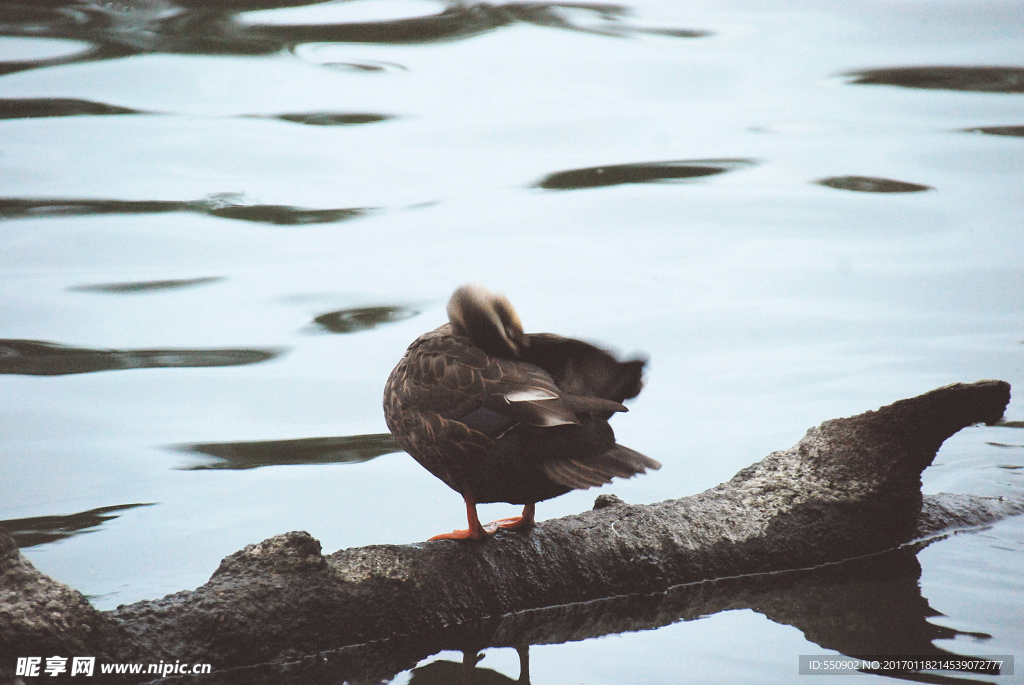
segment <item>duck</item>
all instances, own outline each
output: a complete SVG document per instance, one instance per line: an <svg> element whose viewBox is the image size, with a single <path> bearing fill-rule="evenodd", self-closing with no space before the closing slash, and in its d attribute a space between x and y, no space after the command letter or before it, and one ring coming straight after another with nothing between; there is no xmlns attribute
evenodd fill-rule
<svg viewBox="0 0 1024 685"><path fill-rule="evenodd" d="M519 315L507 298L476 283L457 287L447 305L448 322L414 339L388 378L383 399L385 419L399 446L422 466L464 498L469 528L435 536L431 540L487 540L499 530L528 531L535 526L536 503L579 489L586 489L661 468L660 462L617 443L609 421L614 414L628 411L623 402L636 397L642 391L645 357L620 360L610 351L583 341L548 333L525 334ZM477 504L499 502L523 506L522 515L481 525L476 508Z"/></svg>

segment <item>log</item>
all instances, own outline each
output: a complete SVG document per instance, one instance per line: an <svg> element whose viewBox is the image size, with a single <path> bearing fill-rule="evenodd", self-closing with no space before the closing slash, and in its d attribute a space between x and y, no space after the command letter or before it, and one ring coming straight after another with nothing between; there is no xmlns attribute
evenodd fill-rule
<svg viewBox="0 0 1024 685"><path fill-rule="evenodd" d="M826 564L868 558L893 550L898 554L950 531L983 525L1024 511L1024 500L943 495L922 498L920 477L944 440L966 426L999 421L1009 400L1011 387L1001 380L947 386L855 417L825 421L790 449L774 453L720 485L699 494L650 505L628 505L612 495L599 495L594 510L541 523L527 534L502 531L484 544L449 540L403 545L375 545L322 555L319 542L303 531L279 535L228 556L202 587L100 613L81 594L37 572L6 539L0 538L0 654L94 655L113 661L210 662L218 672L244 668L255 682L271 667L275 683L297 668L303 678L328 667L332 678L379 683L442 648L528 645L652 627L683 618L764 602L765 587L778 595L778 582L800 585ZM781 600L771 605L780 616L794 612Z"/></svg>

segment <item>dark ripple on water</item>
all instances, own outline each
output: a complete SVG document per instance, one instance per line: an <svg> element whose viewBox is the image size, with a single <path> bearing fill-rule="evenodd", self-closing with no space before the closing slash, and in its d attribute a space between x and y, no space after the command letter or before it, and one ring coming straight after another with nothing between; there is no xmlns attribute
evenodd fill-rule
<svg viewBox="0 0 1024 685"><path fill-rule="evenodd" d="M115 294L134 294L185 288L209 284L223 280L223 277L202 277L187 279L171 279L147 281L89 284L69 287L68 291L83 292L93 292Z"/></svg>
<svg viewBox="0 0 1024 685"><path fill-rule="evenodd" d="M362 73L375 74L379 74L397 70L402 71L408 71L407 67L393 62L373 61L362 61L360 62L328 62L320 63L320 66L327 67L333 69Z"/></svg>
<svg viewBox="0 0 1024 685"><path fill-rule="evenodd" d="M0 99L0 119L54 118L59 117L161 114L92 101L66 98L22 98L18 99ZM251 118L266 118L277 119L293 123L320 126L345 126L381 122L395 118L394 115L370 112L312 112L308 113L288 113L276 115L242 115Z"/></svg>
<svg viewBox="0 0 1024 685"><path fill-rule="evenodd" d="M347 334L371 329L383 324L404 320L418 315L421 311L409 307L394 305L345 309L331 312L317 316L313 322L322 329L335 333Z"/></svg>
<svg viewBox="0 0 1024 685"><path fill-rule="evenodd" d="M402 451L390 433L347 436L307 438L282 440L199 443L175 446L174 450L207 455L218 458L216 462L183 467L184 470L242 470L275 465L302 465L365 462L382 455Z"/></svg>
<svg viewBox="0 0 1024 685"><path fill-rule="evenodd" d="M818 184L837 189L859 192L876 193L901 193L920 192L934 189L930 186L889 179L859 176L842 176L822 179L814 182Z"/></svg>
<svg viewBox="0 0 1024 685"><path fill-rule="evenodd" d="M145 368L187 368L237 366L259 363L278 357L282 352L276 350L258 349L140 349L134 350L81 348L51 342L19 339L0 339L0 374L50 376Z"/></svg>
<svg viewBox="0 0 1024 685"><path fill-rule="evenodd" d="M629 8L617 4L516 2L501 4L482 3L472 4L452 0L437 14L378 21L296 25L259 25L239 21L237 15L247 11L318 4L291 0L234 0L216 3L182 0L153 3L107 3L87 5L69 1L41 4L33 0L0 3L0 35L72 39L92 43L94 48L81 52L47 59L0 62L0 74L36 68L151 53L265 55L292 49L303 43L345 43L410 44L459 40L518 23L596 34L620 36L651 34L690 39L711 34L706 30L665 27L634 27L623 22Z"/></svg>
<svg viewBox="0 0 1024 685"><path fill-rule="evenodd" d="M374 113L342 113L319 112L315 113L284 114L269 117L293 123L318 126L341 126L365 124L386 121L394 118L393 115Z"/></svg>
<svg viewBox="0 0 1024 685"><path fill-rule="evenodd" d="M569 190L619 185L624 184L678 182L711 176L747 167L756 163L751 159L716 159L710 160L668 161L599 166L557 172L547 176L535 185L540 188L558 190Z"/></svg>
<svg viewBox="0 0 1024 685"><path fill-rule="evenodd" d="M107 104L84 100L65 98L25 98L21 99L0 99L0 119L42 118L53 117L116 115L139 114L145 114L146 112Z"/></svg>
<svg viewBox="0 0 1024 685"><path fill-rule="evenodd" d="M232 195L220 195L195 201L140 201L97 199L0 198L0 220L72 216L81 216L119 214L144 214L186 212L201 213L222 218L277 225L297 225L341 222L362 216L374 210L366 207L327 209L312 209L280 205L238 204Z"/></svg>
<svg viewBox="0 0 1024 685"><path fill-rule="evenodd" d="M331 223L340 222L360 217L371 211L371 208L347 208L314 210L282 205L229 205L221 207L215 207L200 211L223 218L278 225L297 225Z"/></svg>
<svg viewBox="0 0 1024 685"><path fill-rule="evenodd" d="M1019 137L1024 137L1024 125L1011 125L1007 126L998 126L978 127L962 129L964 132L981 133L991 135Z"/></svg>
<svg viewBox="0 0 1024 685"><path fill-rule="evenodd" d="M1024 93L1024 67L972 66L924 66L922 67L900 67L873 69L851 72L844 75L854 78L850 83L857 84L889 85L908 88L950 90L974 92L1007 93Z"/></svg>
<svg viewBox="0 0 1024 685"><path fill-rule="evenodd" d="M0 529L11 535L19 548L26 548L69 538L79 534L92 532L106 521L117 518L121 512L139 507L150 506L154 503L135 503L102 507L68 515L58 515L6 520L0 521Z"/></svg>

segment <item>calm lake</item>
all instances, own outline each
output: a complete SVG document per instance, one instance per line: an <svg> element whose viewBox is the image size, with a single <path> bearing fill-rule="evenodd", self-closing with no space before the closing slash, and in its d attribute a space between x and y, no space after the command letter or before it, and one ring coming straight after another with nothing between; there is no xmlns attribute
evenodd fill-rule
<svg viewBox="0 0 1024 685"><path fill-rule="evenodd" d="M461 498L395 447L384 423L380 397L389 372L415 336L444 322L447 297L461 283L476 281L509 295L529 332L552 331L650 356L645 392L612 422L620 442L665 463L659 472L539 504L539 520L589 510L600 491L640 504L698 493L799 439L809 427L956 382L1003 378L1016 389L1003 425L968 428L947 442L924 475L924 491L1024 497L1024 3L965 0L602 3L252 0L25 0L0 4L0 516L35 566L108 608L202 585L226 555L278 533L306 529L329 551L366 544L415 542L465 524ZM861 648L1024 656L1024 516L784 587L743 588L733 605L643 623L607 635L529 648L531 683L795 683L800 655L837 655ZM381 681L447 683L464 655L445 650ZM521 672L517 650L491 647L477 667L479 682L514 682ZM1020 675L948 674L933 682L1009 682ZM516 506L485 505L484 521L516 514ZM808 675L808 685L842 678ZM854 682L893 682L865 674Z"/></svg>

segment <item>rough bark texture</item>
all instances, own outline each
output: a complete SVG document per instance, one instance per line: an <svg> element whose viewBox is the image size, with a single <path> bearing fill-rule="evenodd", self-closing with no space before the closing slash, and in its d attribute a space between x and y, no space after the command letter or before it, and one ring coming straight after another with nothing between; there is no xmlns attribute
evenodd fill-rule
<svg viewBox="0 0 1024 685"><path fill-rule="evenodd" d="M0 656L65 653L69 656L104 654L124 643L124 636L118 633L117 620L94 609L81 593L42 574L22 556L10 535L0 530ZM12 664L0 662L0 669L9 668Z"/></svg>
<svg viewBox="0 0 1024 685"><path fill-rule="evenodd" d="M486 543L443 541L404 545L377 545L321 555L320 543L303 531L279 535L228 556L203 587L101 613L93 609L82 595L40 574L9 545L0 550L0 653L15 654L33 644L64 655L104 655L117 660L209 662L219 670L275 662L274 682L287 682L288 662L304 663L302 656L331 650L331 677L370 682L390 677L444 646L522 645L571 640L614 631L647 628L733 606L768 606L758 611L786 614L787 602L763 597L766 585L777 596L779 577L798 587L804 575L772 573L873 555L950 530L978 526L1024 511L1024 501L943 495L922 499L919 477L946 438L970 424L997 422L1009 400L1010 386L999 380L947 386L855 417L828 421L810 430L799 443L739 472L732 480L696 495L651 505L627 505L613 496L600 496L593 511L541 523L527 534L502 532ZM371 657L378 651L387 651L386 666ZM243 669L255 683L262 671ZM827 624L808 628L829 635Z"/></svg>

